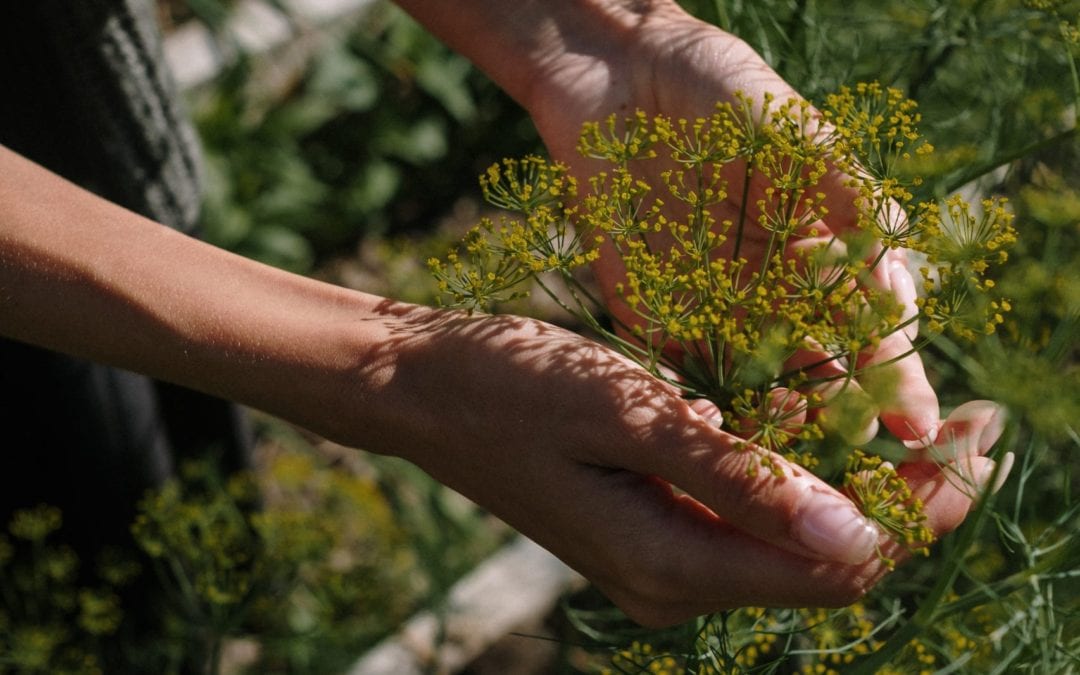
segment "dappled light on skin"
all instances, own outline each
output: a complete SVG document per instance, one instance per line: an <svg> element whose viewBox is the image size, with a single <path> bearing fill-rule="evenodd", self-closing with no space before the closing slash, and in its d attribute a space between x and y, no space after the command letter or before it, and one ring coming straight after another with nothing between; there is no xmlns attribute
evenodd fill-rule
<svg viewBox="0 0 1080 675"><path fill-rule="evenodd" d="M911 189L920 179L894 175L899 161L931 149L918 138L915 104L873 82L839 92L821 114L802 101L754 100L736 93L736 103L717 103L711 115L689 120L637 114L586 124L577 149L584 158L605 167L580 185L563 165L534 156L493 165L481 181L487 200L517 216L480 223L446 259L428 263L450 300L472 312L496 306L528 281L538 286L622 356L619 369L635 363L656 381L619 383L620 399L592 411L619 421L643 420L642 426L623 429L633 441L642 433L665 435L671 424L655 406L659 400L704 399L715 405L726 431L739 438L719 463L742 462L742 486L758 486L732 501L713 493L709 505L752 511L754 504L776 501L768 486L797 480L796 471L837 465L821 439L834 438L849 450L876 437L879 417L901 441L931 438L939 423L937 401L922 369L916 331L920 307L936 306L932 287L918 304L902 263L904 246L924 252L943 280L982 275L1013 239L1008 213L999 207L977 224L960 204L948 207L955 225L942 228L936 205L916 202ZM919 501L893 466L856 449L842 479L866 516L908 549L922 551L934 538ZM609 356L579 354L574 364L543 355L532 378L550 374L587 385L590 377L611 383ZM952 312L985 311L969 301L992 294L992 282L965 286ZM837 221L826 204L838 189L849 198L848 213ZM590 264L604 299L601 304L575 272ZM800 392L791 406L772 403L781 391ZM598 303L611 308L612 329L594 311ZM735 469L704 466L703 475L726 475ZM553 275L564 285L560 293L540 274ZM876 546L881 561L890 568L895 560ZM816 537L810 526L802 533L804 545ZM520 360L528 356L518 345L508 344ZM998 312L1001 302L987 299L983 304ZM813 512L839 526L838 516Z"/></svg>
<svg viewBox="0 0 1080 675"><path fill-rule="evenodd" d="M861 596L887 569L876 557L854 565L824 560L799 538L799 523L807 507L856 509L809 472L778 455L768 454L778 472L747 472L748 458L766 456L695 412L676 386L657 378L623 355L565 330L523 317L437 310L386 301L377 311L388 326L386 338L364 356L358 380L380 384L367 395L388 398L388 410L406 409L393 404L395 397L408 397L410 411L439 411L377 425L348 442L415 461L434 477L481 504L582 572L635 619L646 625L668 625L699 613L751 603L780 606L793 602L821 606L843 604ZM963 515L951 514L947 522L933 522L936 533L955 525ZM901 557L882 534L878 544L892 557ZM439 423L446 414L458 421L452 428ZM926 503L931 510L941 498L935 492ZM420 390L410 384L417 380L432 383ZM378 428L395 428L394 434L379 435ZM532 505L546 504L540 515Z"/></svg>

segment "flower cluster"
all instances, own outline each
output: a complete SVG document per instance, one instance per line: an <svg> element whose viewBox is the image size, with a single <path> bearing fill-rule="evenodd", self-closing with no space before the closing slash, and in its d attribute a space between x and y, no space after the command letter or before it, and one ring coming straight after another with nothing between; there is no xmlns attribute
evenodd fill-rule
<svg viewBox="0 0 1080 675"><path fill-rule="evenodd" d="M691 120L643 114L586 124L578 148L590 165L603 167L579 186L565 166L535 156L493 166L481 181L488 201L517 215L481 222L448 257L428 264L454 305L484 310L522 293L526 282L534 284L611 345L692 398L707 398L722 410L726 426L745 439L749 470L779 470L774 452L811 468L819 463L818 441L830 434L853 446L859 434L845 433L844 420L873 420L877 408L851 382L891 363L861 365L884 338L903 333L911 342L909 354L925 344L914 337L919 319L930 334L946 330L963 338L993 332L1010 305L996 295L991 273L1015 238L1007 203L993 199L974 208L956 196L942 203L918 197L920 178L906 174L907 167L933 151L919 136L917 107L898 92L871 82L830 95L819 112L802 100L755 102L744 96L717 105L709 116ZM848 484L864 501L865 513L916 550L930 537L902 479L885 464L868 466L869 456L857 454L847 473ZM921 261L922 295L914 307L902 305L879 281L896 248ZM579 270L590 265L614 281L598 295ZM596 307L607 305L611 316L598 316ZM870 484L886 492L871 495Z"/></svg>
<svg viewBox="0 0 1080 675"><path fill-rule="evenodd" d="M0 531L0 672L105 673L99 655L103 647L117 635L123 616L119 592L139 573L138 563L114 549L105 549L94 566L80 559L72 548L59 541L63 520L59 509L44 504L14 512L5 531Z"/></svg>
<svg viewBox="0 0 1080 675"><path fill-rule="evenodd" d="M921 500L912 497L911 491L904 480L896 471L892 464L876 456L869 455L860 450L856 450L850 455L843 485L869 517L913 553L929 554L928 546L933 540L933 533L925 523L926 519ZM892 568L896 562L879 552L879 556Z"/></svg>
<svg viewBox="0 0 1080 675"><path fill-rule="evenodd" d="M785 671L807 675L838 675L840 669L873 652L882 645L876 634L882 625L890 625L896 615L882 617L859 601L848 607L836 610L820 609L769 610L761 608L746 608L723 613L703 619L690 645L673 645L636 641L611 655L610 664L598 669L605 675L620 673L654 673L666 675L731 675L759 672L770 672L787 658Z"/></svg>
<svg viewBox="0 0 1080 675"><path fill-rule="evenodd" d="M480 180L486 198L492 205L525 215L525 221L507 220L498 223L486 218L466 235L462 248L470 263L467 268L457 252L450 252L445 262L433 257L428 264L438 280L440 290L450 295L456 305L482 309L518 296L516 289L527 280L545 272L556 270L567 273L597 259L599 253L582 241L570 222L573 210L564 204L577 196L577 185L564 166L551 163L539 157L531 156L520 159L506 159L500 164L493 165Z"/></svg>
<svg viewBox="0 0 1080 675"><path fill-rule="evenodd" d="M264 443L256 471L225 475L210 459L181 464L178 476L149 491L139 503L130 544L104 547L95 557L68 544L62 510L44 504L14 512L9 522L0 522L0 673L98 674L130 671L138 663L137 672L340 672L408 615L424 592L414 551L404 545L406 533L373 476L311 452L299 452ZM229 644L257 644L257 652L234 662L221 656Z"/></svg>
<svg viewBox="0 0 1080 675"><path fill-rule="evenodd" d="M403 618L405 577L412 563L397 545L402 535L372 480L332 469L306 454L283 452L269 460L267 473L242 472L226 477L207 461L184 464L181 476L150 492L142 499L133 529L135 539L166 586L171 604L161 609L198 622L201 631L191 636L181 627L173 638L184 643L192 655L205 648L201 641L211 641L211 654L228 636L253 629L267 658L287 658L295 640L310 641L317 625L322 659L338 659L336 644L340 639L352 646L371 639L374 626L367 614Z"/></svg>
<svg viewBox="0 0 1080 675"><path fill-rule="evenodd" d="M976 214L968 203L955 196L945 201L943 213L935 211L932 220L935 235L921 248L927 257L927 265L921 268L925 295L917 301L926 320L927 330L939 333L948 328L953 334L972 341L980 334L992 334L1004 320L1004 315L1011 307L1007 299L993 297L990 292L996 282L986 274L993 266L1006 262L1008 249L1017 239L1011 224L1012 216L1004 199L983 200Z"/></svg>
<svg viewBox="0 0 1080 675"><path fill-rule="evenodd" d="M1024 0L1024 5L1057 20L1060 33L1066 44L1073 48L1080 46L1080 7L1073 0Z"/></svg>

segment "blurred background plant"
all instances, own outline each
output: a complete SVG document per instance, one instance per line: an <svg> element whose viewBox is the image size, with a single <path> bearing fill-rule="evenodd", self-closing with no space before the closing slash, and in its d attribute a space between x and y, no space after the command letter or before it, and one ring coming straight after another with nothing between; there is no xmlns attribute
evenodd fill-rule
<svg viewBox="0 0 1080 675"><path fill-rule="evenodd" d="M186 463L177 477L147 494L138 507L131 549L107 549L97 561L81 559L62 539L62 513L46 504L17 514L0 538L0 672L23 673L332 673L345 671L356 659L420 607L439 608L453 582L505 541L507 531L470 504L404 463L391 460L367 463L357 453L333 446L320 446L279 421L265 419L255 470L226 476L208 460Z"/></svg>
<svg viewBox="0 0 1080 675"><path fill-rule="evenodd" d="M498 157L537 148L537 134L503 92L475 71L464 57L453 53L392 5L377 3L346 31L324 31L314 45L302 43L303 56L260 63L242 54L213 85L192 95L192 109L207 150L208 178L204 228L207 239L220 246L297 272L309 272L327 256L352 248L360 238L427 230L457 198L473 193L474 176Z"/></svg>
<svg viewBox="0 0 1080 675"><path fill-rule="evenodd" d="M1014 308L999 332L970 346L939 337L925 354L946 408L976 396L1005 402L1012 418L995 454L1014 451L1018 462L1004 488L923 559L901 567L861 604L845 610L741 611L712 616L661 633L633 628L591 590L566 599L566 658L532 672L851 672L1080 673L1080 481L1076 480L1080 410L1080 149L1077 142L1079 2L1068 0L681 0L690 11L746 39L811 101L843 84L872 80L900 88L921 105L923 134L937 147L932 165L913 167L931 195L1008 196L1020 239L996 281ZM257 499L228 479L196 466L147 501L139 537L157 554L112 551L104 560L80 560L59 541L63 517L44 506L0 527L0 672L37 673L145 671L180 672L186 655L227 672L336 672L414 608L439 602L454 579L504 540L506 530L408 465L326 446L274 420L260 418L264 446L249 486L268 486ZM209 241L260 260L361 289L417 302L433 302L436 290L423 261L444 251L482 213L476 177L497 160L542 150L523 112L487 80L387 3L377 2L352 19L313 31L265 56L240 56L217 79L190 91L190 107L205 141L208 165L205 231ZM136 616L124 604L157 576L174 593L161 609L164 639L136 661ZM228 42L228 19L240 0L162 0L163 24L202 22ZM552 306L532 301L514 309L554 319ZM288 12L289 1L265 1Z"/></svg>
<svg viewBox="0 0 1080 675"><path fill-rule="evenodd" d="M370 645L409 613L421 596L413 554L405 545L406 532L396 521L373 476L337 467L307 449L286 449L278 443L262 445L261 471L224 477L205 461L184 466L181 475L144 499L133 527L136 543L149 560L148 566L165 590L161 611L168 617L162 635L152 643L170 669L219 673L228 648L235 662L246 643L253 672L333 672L344 669L355 657L357 645Z"/></svg>

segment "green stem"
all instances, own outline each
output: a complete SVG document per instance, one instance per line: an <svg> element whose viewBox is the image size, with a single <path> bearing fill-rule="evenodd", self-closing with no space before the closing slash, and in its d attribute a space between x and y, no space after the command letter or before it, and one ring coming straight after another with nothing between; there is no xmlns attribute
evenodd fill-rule
<svg viewBox="0 0 1080 675"><path fill-rule="evenodd" d="M989 600L1000 599L1026 587L1043 576L1048 571L1062 564L1062 561L1080 554L1080 544L1073 544L1062 554L1046 558L1029 568L1013 574L968 594L961 598L942 605L939 610L938 616L945 616L964 612L980 605L986 604Z"/></svg>
<svg viewBox="0 0 1080 675"><path fill-rule="evenodd" d="M596 302L588 290L580 286L570 273L564 271L560 276L580 309L576 311L568 305L538 277L533 277L536 283L548 297L569 315L584 321L586 317L592 318L591 314L578 296L578 290L585 296L586 300L593 303L598 307L603 305Z"/></svg>
<svg viewBox="0 0 1080 675"><path fill-rule="evenodd" d="M888 247L882 246L876 257L870 262L866 273L868 274L874 270L882 261L890 249ZM847 289L843 301L845 303L850 300L853 296L861 291L862 287L856 284Z"/></svg>
<svg viewBox="0 0 1080 675"><path fill-rule="evenodd" d="M579 314L572 314L585 323L586 327L596 333L604 342L608 346L642 366L646 366L651 360L651 350L639 343L626 340L603 326L599 322L591 313L583 312ZM545 285L539 284L542 289L556 302L565 307Z"/></svg>
<svg viewBox="0 0 1080 675"><path fill-rule="evenodd" d="M744 233L744 226L747 215L747 203L752 175L753 171L752 162L747 160L744 175L744 182L740 202L740 210L736 229L734 250L732 255L731 260L737 262L739 259Z"/></svg>
<svg viewBox="0 0 1080 675"><path fill-rule="evenodd" d="M944 334L928 337L926 342L937 348L940 352L972 377L979 377L986 375L986 369L979 361L967 353L958 345Z"/></svg>
<svg viewBox="0 0 1080 675"><path fill-rule="evenodd" d="M927 46L922 50L919 60L920 65L918 74L909 79L911 83L908 94L911 99L918 100L924 87L930 84L936 79L939 69L944 66L957 50L957 46L966 45L971 39L962 26L957 27L944 47L936 54L931 57L930 53L931 48L941 44L941 39L935 39L931 32L938 22L930 20L923 32L923 38ZM974 21L987 0L977 0L974 5L963 11L964 17ZM978 34L979 26L974 26L971 34Z"/></svg>

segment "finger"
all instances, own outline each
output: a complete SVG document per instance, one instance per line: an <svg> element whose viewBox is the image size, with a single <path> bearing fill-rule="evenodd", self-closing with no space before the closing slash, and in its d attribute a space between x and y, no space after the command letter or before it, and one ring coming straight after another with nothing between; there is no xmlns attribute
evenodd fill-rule
<svg viewBox="0 0 1080 675"><path fill-rule="evenodd" d="M876 437L879 429L878 418L880 410L870 395L866 393L858 382L850 378L846 367L837 359L830 356L821 348L800 350L785 365L787 369L802 370L815 383L805 389L806 395L815 400L807 418L814 421L827 433L840 437L847 443L854 446L865 444Z"/></svg>
<svg viewBox="0 0 1080 675"><path fill-rule="evenodd" d="M642 420L646 438L637 451L625 451L619 454L620 466L640 474L658 476L683 490L729 523L759 538L803 556L854 564L864 562L873 552L878 530L864 518L851 501L803 468L793 465L778 455L766 452L716 428L698 416L682 401L682 405L685 412L673 411L674 403L668 408L664 420L653 418Z"/></svg>
<svg viewBox="0 0 1080 675"><path fill-rule="evenodd" d="M890 249L882 254L882 263L875 267L870 277L871 284L892 295L901 308L900 330L885 337L873 353L860 354L860 366L870 366L872 371L860 376L860 382L851 383L846 369L839 360L830 358L823 348L800 351L786 364L788 369L803 369L810 376L825 383L807 390L820 396L825 404L819 417L828 432L837 434L850 444L857 445L867 442L878 434L877 415L880 406L887 426L902 439L928 438L937 420L937 400L917 357L894 365L887 362L914 350L910 342L917 336L915 293L915 285L906 267L906 253L899 249ZM837 239L823 240L819 238L802 240L793 245L799 259L806 260L812 255L844 260L847 246ZM827 260L818 273L825 276L831 272ZM868 397L864 383L875 387Z"/></svg>
<svg viewBox="0 0 1080 675"><path fill-rule="evenodd" d="M919 310L916 303L917 295L915 282L908 268L903 252L898 249L890 251L883 265L879 266L885 269L887 273L888 287L896 301L902 309L901 323L904 333L909 341L914 341L918 334L918 322Z"/></svg>
<svg viewBox="0 0 1080 675"><path fill-rule="evenodd" d="M777 548L731 525L690 497L673 495L662 482L620 474L601 492L618 500L607 513L620 515L606 521L606 532L624 553L628 550L634 554L619 556L623 563L596 576L593 581L637 622L653 626L668 625L720 609L744 606L843 606L855 601L891 569L882 559L876 557L861 566L850 566L808 559ZM899 469L913 490L914 496L923 500L927 526L939 537L958 527L982 491L999 487L1010 467L1004 461L995 478L995 464L987 458L974 457L970 468L974 473L977 490L958 488L955 481L933 463L911 463ZM906 548L882 534L880 541L881 555L899 562L911 557ZM649 544L639 548L627 544L639 537Z"/></svg>
<svg viewBox="0 0 1080 675"><path fill-rule="evenodd" d="M872 285L891 293L902 309L901 318L903 329L886 336L874 352L861 357L859 366L887 363L908 352L909 356L896 363L874 369L859 378L864 388L868 390L882 408L881 419L889 430L900 439L907 441L932 437L939 414L937 398L927 379L921 361L911 344L917 335L916 285L907 268L906 253L900 249L889 249L880 264L873 269L869 278ZM841 238L859 228L857 194L845 184L851 179L840 172L830 172L822 182L827 188L828 227ZM901 207L890 200L879 217L879 229L884 231L901 230L906 226L906 215ZM875 244L870 254L875 255L880 251L880 244Z"/></svg>
<svg viewBox="0 0 1080 675"><path fill-rule="evenodd" d="M696 399L690 402L691 409L698 415L717 428L722 428L724 420L722 410L714 403L706 399Z"/></svg>
<svg viewBox="0 0 1080 675"><path fill-rule="evenodd" d="M901 329L885 337L872 353L860 355L860 367L890 364L872 369L859 377L862 387L870 392L882 409L881 420L897 438L907 441L932 437L939 414L937 398L927 379L921 360L911 344L917 335L916 285L907 268L906 253L900 249L889 249L869 277L870 283L879 289L889 292L901 307ZM839 203L828 204L830 216L829 225L840 237L857 228L856 202L840 199ZM906 216L897 204L889 202L885 213L879 215L884 229L903 228ZM830 192L830 200L850 193L850 188L842 187L843 179L839 174L832 179L839 183L835 192ZM871 253L875 256L881 251L880 244L874 244ZM908 356L896 362L891 362L910 352Z"/></svg>
<svg viewBox="0 0 1080 675"><path fill-rule="evenodd" d="M880 418L892 434L902 441L913 441L931 439L937 430L940 412L937 396L927 377L921 358L904 331L898 330L882 338L876 347L859 355L859 371L858 380L863 389L867 391L881 409Z"/></svg>
<svg viewBox="0 0 1080 675"><path fill-rule="evenodd" d="M824 432L838 437L851 446L858 446L866 444L877 436L879 429L878 417L880 412L872 397L854 380L833 380L811 389L822 401L821 407L816 409L814 419Z"/></svg>
<svg viewBox="0 0 1080 675"><path fill-rule="evenodd" d="M940 412L937 397L927 377L921 358L915 350L905 330L896 331L883 338L874 350L861 353L858 358L858 374L855 381L851 381L844 363L822 349L811 348L799 351L785 363L786 370L803 370L810 379L819 383L806 388L807 395L817 394L824 404L818 414L827 430L837 434L853 445L865 443L876 436L878 417L899 440L926 445L937 430Z"/></svg>
<svg viewBox="0 0 1080 675"><path fill-rule="evenodd" d="M869 277L871 285L890 294L901 309L899 329L883 337L876 347L859 355L858 366L863 371L858 377L860 388L851 391L866 390L881 409L881 419L893 434L905 441L931 438L936 429L939 412L937 397L927 378L922 362L912 343L917 336L916 285L907 267L906 252L900 249L888 249ZM816 377L839 377L839 366L836 360L827 365L824 349L817 354L812 350L797 357L805 363L821 363L827 367L817 368ZM842 255L846 249L840 241L825 243L826 249ZM869 425L863 425L863 440L848 439L857 444L873 437ZM808 240L800 244L805 247L822 247L821 243ZM880 251L880 245L875 245L875 254ZM814 355L822 357L815 361Z"/></svg>
<svg viewBox="0 0 1080 675"><path fill-rule="evenodd" d="M932 454L934 459L943 462L967 456L985 454L999 438L1003 430L1006 417L1005 408L991 401L977 400L965 403L953 410L942 424L929 448L920 443L911 448L911 460L927 460L927 454Z"/></svg>
<svg viewBox="0 0 1080 675"><path fill-rule="evenodd" d="M612 557L586 562L586 575L636 622L649 626L666 626L714 611L743 606L837 606L851 603L867 590L866 575L859 568L807 558L776 547L730 524L689 496L673 494L665 483L622 472L597 478L603 482L593 492L605 501L584 518L596 515L601 522L589 537L585 551L612 550Z"/></svg>

